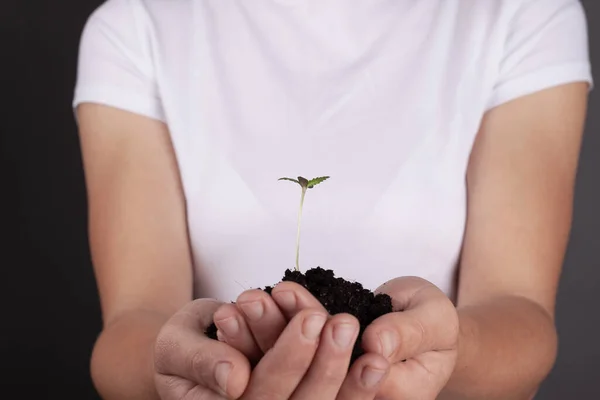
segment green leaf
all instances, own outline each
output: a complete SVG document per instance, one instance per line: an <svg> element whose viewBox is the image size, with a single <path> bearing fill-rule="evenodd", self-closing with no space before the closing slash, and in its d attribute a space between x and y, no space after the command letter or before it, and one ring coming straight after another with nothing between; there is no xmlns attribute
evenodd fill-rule
<svg viewBox="0 0 600 400"><path fill-rule="evenodd" d="M300 182L298 180L290 178L284 177L280 178L279 177L278 181L284 180L294 182L298 184L300 184Z"/></svg>
<svg viewBox="0 0 600 400"><path fill-rule="evenodd" d="M312 188L317 185L330 178L329 176L324 176L320 177L314 178L309 181L308 180L307 186L308 188Z"/></svg>

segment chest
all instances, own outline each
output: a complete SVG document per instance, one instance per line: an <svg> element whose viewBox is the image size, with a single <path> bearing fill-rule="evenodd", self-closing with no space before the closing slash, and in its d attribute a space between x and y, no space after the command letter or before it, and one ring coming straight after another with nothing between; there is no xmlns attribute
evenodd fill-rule
<svg viewBox="0 0 600 400"><path fill-rule="evenodd" d="M425 140L452 143L450 150L461 151L460 158L468 153L494 82L502 47L499 23L493 16L494 7L469 0L438 0L408 1L374 0L350 4L341 0L316 1L266 0L254 2L205 0L190 2L187 10L162 14L157 24L154 48L159 84L166 114L182 127L173 134L187 141L202 134L206 146L216 146L245 167L259 158L289 171L309 160L317 167L319 160L334 158L341 162L357 161L357 152L382 174L386 168L395 168L414 152ZM360 174L357 167L349 175Z"/></svg>
<svg viewBox="0 0 600 400"><path fill-rule="evenodd" d="M200 277L199 292L229 297L241 289L226 276L233 276L252 287L272 284L292 262L300 188L276 181L281 176L331 176L330 180L307 194L303 218L303 256L308 267L325 264L347 277L373 287L401 274L421 275L451 292L451 278L460 250L466 215L465 174L470 150L492 86L494 52L493 39L485 20L469 17L464 8L474 1L367 1L354 8L341 1L315 2L194 2L188 24L177 29L158 28L156 50L164 105L186 192L191 241Z"/></svg>

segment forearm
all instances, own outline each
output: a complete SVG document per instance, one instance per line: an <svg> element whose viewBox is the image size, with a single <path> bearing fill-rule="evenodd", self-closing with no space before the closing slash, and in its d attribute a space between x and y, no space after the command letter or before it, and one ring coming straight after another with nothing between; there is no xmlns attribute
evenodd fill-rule
<svg viewBox="0 0 600 400"><path fill-rule="evenodd" d="M439 399L450 400L468 400L473 399L530 400L536 392L537 388L550 371L554 363L557 349L556 331L551 317L538 305L524 298L508 297L497 299L481 305L459 308L460 327L458 360L453 374Z"/></svg>
<svg viewBox="0 0 600 400"><path fill-rule="evenodd" d="M95 345L92 357L91 366L92 379L101 397L106 400L147 400L158 399L154 383L153 353L155 338L168 318L156 313L136 311L123 316L106 328L99 337Z"/></svg>

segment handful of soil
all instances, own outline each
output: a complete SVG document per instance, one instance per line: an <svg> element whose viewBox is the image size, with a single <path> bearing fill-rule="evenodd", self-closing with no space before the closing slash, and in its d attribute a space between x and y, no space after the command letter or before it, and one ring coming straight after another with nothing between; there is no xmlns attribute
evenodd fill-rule
<svg viewBox="0 0 600 400"><path fill-rule="evenodd" d="M359 334L355 343L351 360L351 364L364 353L361 344L362 335L367 326L379 317L393 311L391 297L386 294L375 294L371 291L364 288L360 283L348 281L340 277L336 278L333 271L318 267L307 270L304 274L298 271L286 270L282 281L291 281L299 284L307 289L314 297L318 299L331 316L340 313L347 313L356 317L360 324ZM217 339L216 333L217 329L214 323L208 327L206 333L209 338ZM271 293L272 287L268 286L263 289L267 293Z"/></svg>

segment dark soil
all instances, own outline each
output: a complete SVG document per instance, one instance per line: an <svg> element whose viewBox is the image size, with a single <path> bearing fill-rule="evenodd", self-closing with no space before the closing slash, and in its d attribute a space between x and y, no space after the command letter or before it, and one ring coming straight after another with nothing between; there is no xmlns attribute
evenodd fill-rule
<svg viewBox="0 0 600 400"><path fill-rule="evenodd" d="M307 270L305 274L296 271L286 270L282 281L293 281L305 287L312 295L316 297L330 314L347 313L356 317L360 323L360 331L353 350L351 363L364 353L361 344L362 335L366 327L377 318L393 311L391 299L387 294L375 294L371 291L364 288L360 283L347 281L343 278L335 277L333 271L319 267ZM216 340L216 327L213 323L207 330L206 335ZM273 287L267 287L263 289L270 294Z"/></svg>

